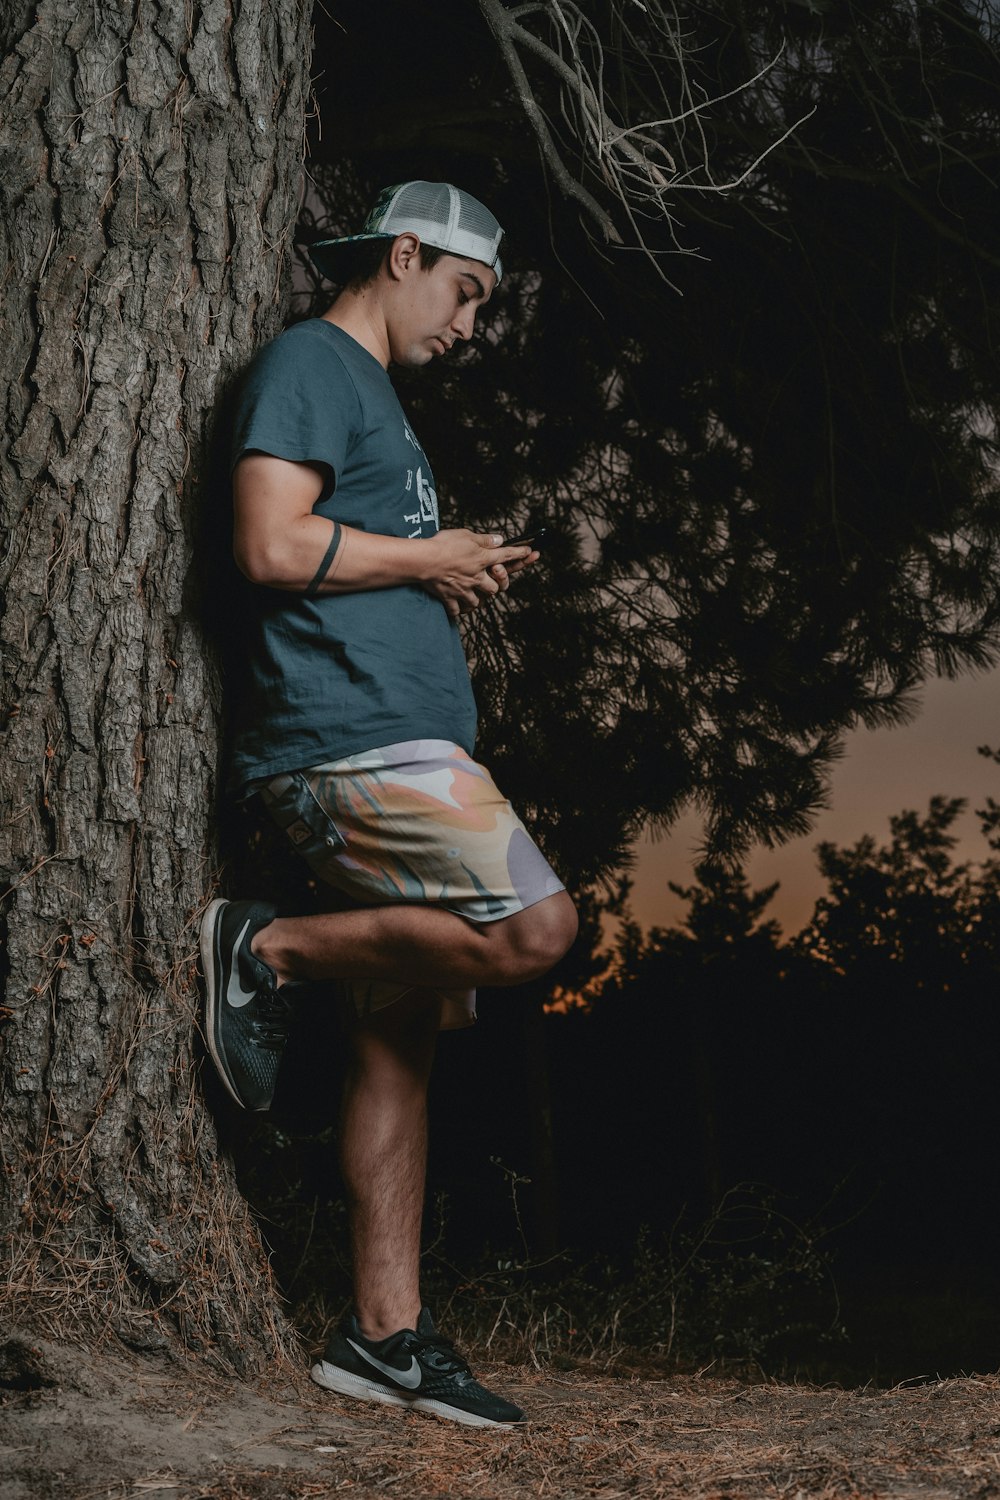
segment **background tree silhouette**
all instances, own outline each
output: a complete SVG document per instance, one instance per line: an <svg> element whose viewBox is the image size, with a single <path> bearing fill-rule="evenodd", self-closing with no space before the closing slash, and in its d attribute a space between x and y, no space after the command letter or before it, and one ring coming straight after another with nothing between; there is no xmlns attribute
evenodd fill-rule
<svg viewBox="0 0 1000 1500"><path fill-rule="evenodd" d="M574 882L617 866L645 822L668 824L691 799L705 810L707 848L722 854L801 831L823 797L830 760L850 726L892 723L908 713L924 677L992 661L997 635L996 338L1000 262L992 210L998 166L996 17L988 6L889 3L870 7L707 5L698 8L698 73L708 94L737 91L703 120L717 173L735 173L811 109L812 115L731 196L683 199L699 255L670 263L685 296L669 295L645 256L612 246L597 255L578 227L578 203L544 187L488 30L466 7L437 6L413 27L403 6L342 8L320 101L325 133L313 162L327 228L352 223L377 182L414 173L460 177L496 205L510 236L508 288L478 350L406 391L439 464L448 510L476 524L549 525L546 563L499 614L474 622L469 633L485 715L484 746ZM642 94L663 60L655 49L614 53L616 9L608 10L609 86ZM411 105L411 77L430 76L447 49L456 83L447 98ZM389 18L409 43L384 53L377 94L360 63ZM531 81L551 116L559 109L543 68ZM600 164L580 150L588 190L600 195ZM781 59L754 90L736 88L778 53ZM651 221L643 231L669 249L670 227Z"/></svg>
<svg viewBox="0 0 1000 1500"><path fill-rule="evenodd" d="M751 891L743 878L703 866L698 883L679 892L689 904L683 924L646 933L625 922L611 975L593 994L590 1011L551 1016L548 1026L561 1187L568 1237L624 1254L643 1224L655 1236L668 1236L681 1212L701 1215L750 1179L828 1230L848 1330L871 1365L897 1357L901 1321L932 1341L925 1356L961 1363L964 1337L970 1364L990 1365L1000 1330L989 1316L972 1336L964 1309L995 1298L999 1179L992 1122L993 1070L1000 1033L995 1001L1000 974L1000 867L994 855L956 863L954 826L963 801L938 795L923 814L908 810L890 818L888 840L867 836L848 848L823 843L817 853L827 888L804 932L785 942L765 912L774 888ZM939 1324L929 1333L921 1327L922 1310L937 1303Z"/></svg>

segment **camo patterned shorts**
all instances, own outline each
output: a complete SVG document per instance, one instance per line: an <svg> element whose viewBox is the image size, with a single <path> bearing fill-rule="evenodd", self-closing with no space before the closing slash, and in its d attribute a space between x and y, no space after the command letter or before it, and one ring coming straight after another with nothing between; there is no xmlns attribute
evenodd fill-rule
<svg viewBox="0 0 1000 1500"><path fill-rule="evenodd" d="M485 769L455 744L437 739L398 743L273 778L260 790L264 805L317 876L364 907L396 903L437 905L475 922L493 922L523 910L565 888ZM367 1015L408 993L406 985L378 980L349 982L346 987L359 1014ZM443 991L443 1027L466 1025L475 1020L475 991Z"/></svg>

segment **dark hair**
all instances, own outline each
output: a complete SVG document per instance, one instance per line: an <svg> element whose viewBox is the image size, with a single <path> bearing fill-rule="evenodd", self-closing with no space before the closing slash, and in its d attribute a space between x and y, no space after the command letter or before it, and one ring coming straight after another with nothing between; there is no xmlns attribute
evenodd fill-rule
<svg viewBox="0 0 1000 1500"><path fill-rule="evenodd" d="M336 265L336 282L342 286L364 287L375 281L387 258L393 241L385 236L374 240L360 241L342 247ZM450 253L440 248L420 243L420 264L423 271L430 271L442 257Z"/></svg>

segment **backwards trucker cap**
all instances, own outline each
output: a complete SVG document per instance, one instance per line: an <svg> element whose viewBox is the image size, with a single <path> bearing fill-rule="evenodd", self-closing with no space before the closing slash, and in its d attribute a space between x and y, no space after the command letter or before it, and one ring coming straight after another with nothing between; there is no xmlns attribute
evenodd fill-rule
<svg viewBox="0 0 1000 1500"><path fill-rule="evenodd" d="M503 272L498 250L504 233L492 213L473 196L449 184L420 180L383 188L360 233L335 239L320 241L309 248L310 256L321 272L336 280L340 248L366 240L381 239L390 240L405 232L413 232L423 243L462 257L482 261L494 271L499 282Z"/></svg>

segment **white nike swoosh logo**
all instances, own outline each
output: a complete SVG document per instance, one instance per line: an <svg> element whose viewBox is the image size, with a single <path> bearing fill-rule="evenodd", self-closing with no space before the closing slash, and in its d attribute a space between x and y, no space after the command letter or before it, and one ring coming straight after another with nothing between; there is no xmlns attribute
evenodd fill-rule
<svg viewBox="0 0 1000 1500"><path fill-rule="evenodd" d="M226 995L227 1003L234 1008L241 1008L255 998L256 991L243 989L238 963L238 951L250 924L248 919L238 935L232 948L230 978L227 988Z"/></svg>
<svg viewBox="0 0 1000 1500"><path fill-rule="evenodd" d="M422 1376L419 1364L415 1357L411 1355L411 1364L409 1370L400 1370L384 1363L361 1347L348 1337L345 1341L369 1364L404 1388L415 1389L419 1386Z"/></svg>

